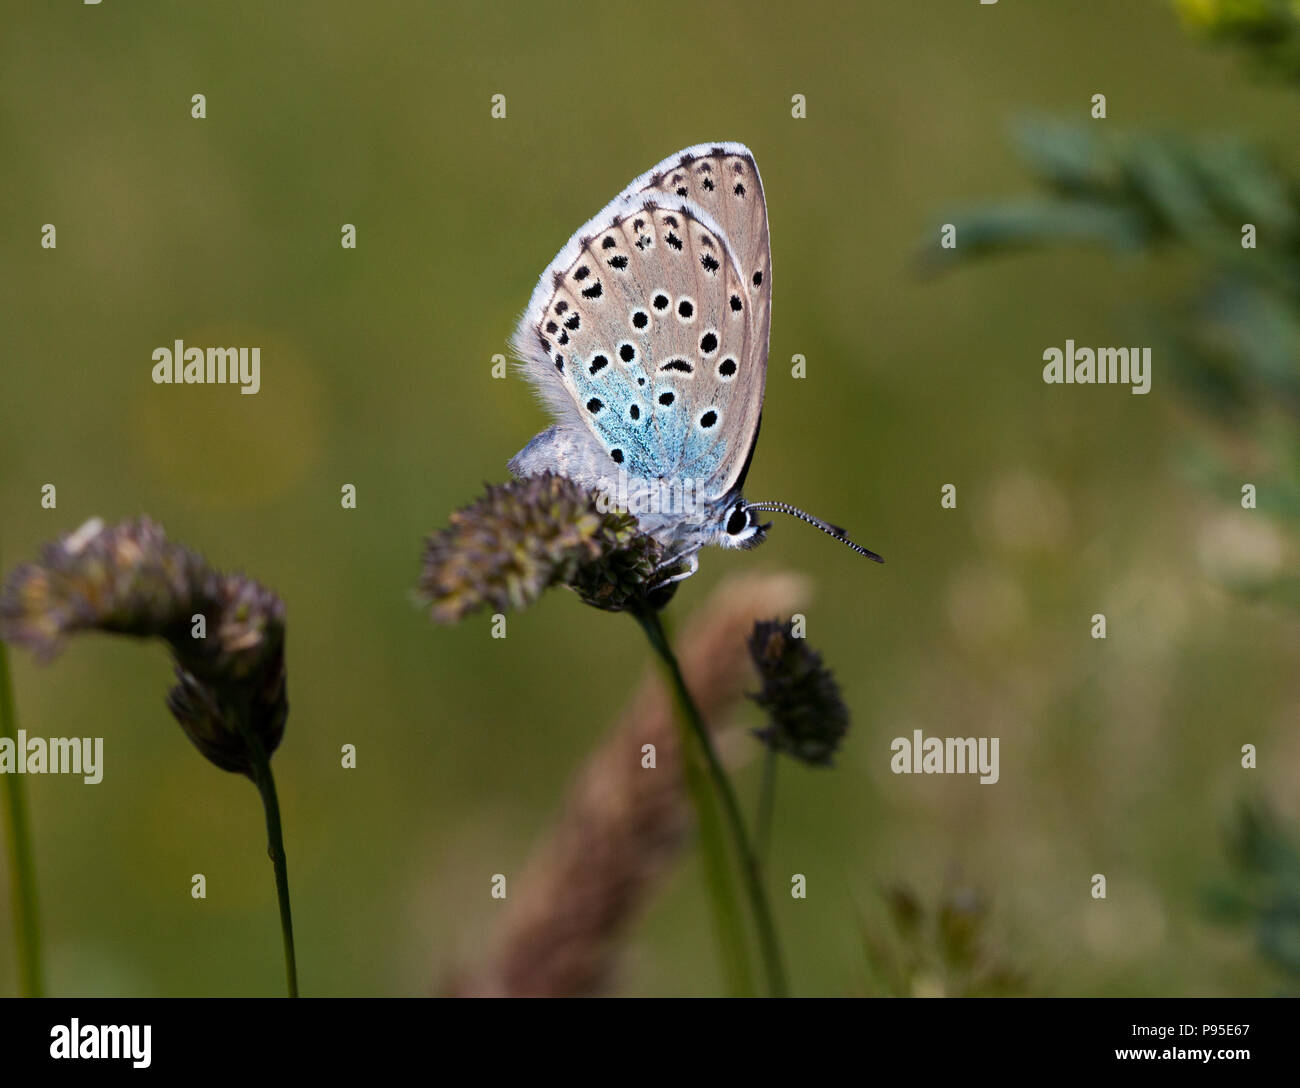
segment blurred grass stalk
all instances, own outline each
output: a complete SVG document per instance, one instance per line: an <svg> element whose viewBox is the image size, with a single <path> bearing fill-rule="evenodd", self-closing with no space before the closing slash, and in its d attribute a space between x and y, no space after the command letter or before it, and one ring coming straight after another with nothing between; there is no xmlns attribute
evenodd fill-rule
<svg viewBox="0 0 1300 1088"><path fill-rule="evenodd" d="M23 996L40 997L44 995L41 947L38 921L34 858L23 780L17 773L0 775L4 782L7 840L10 862L10 883L20 990ZM16 715L6 645L0 640L0 737L10 739L17 750L18 744Z"/></svg>
<svg viewBox="0 0 1300 1088"><path fill-rule="evenodd" d="M570 787L554 828L535 848L494 934L486 961L453 979L447 989L458 996L587 996L600 991L611 971L619 938L647 903L684 845L692 808L687 796L693 735L678 719L670 691L650 672L636 691L611 734L589 758ZM732 578L723 583L687 623L680 642L684 676L702 720L718 726L739 703L753 672L744 640L756 619L804 607L809 591L805 578L788 573L767 573ZM700 763L696 768L710 806L715 806ZM656 751L653 771L642 762L647 745ZM729 931L745 937L743 915ZM747 742L734 748L742 757L755 749ZM732 878L724 843L724 872ZM722 734L724 752L734 749ZM723 971L730 970L724 947Z"/></svg>

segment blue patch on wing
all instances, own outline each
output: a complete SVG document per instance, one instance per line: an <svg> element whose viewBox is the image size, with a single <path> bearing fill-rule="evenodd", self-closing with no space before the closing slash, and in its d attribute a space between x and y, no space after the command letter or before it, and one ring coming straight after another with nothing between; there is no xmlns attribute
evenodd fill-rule
<svg viewBox="0 0 1300 1088"><path fill-rule="evenodd" d="M599 352L586 359L574 355L570 362L570 376L577 391L582 419L608 451L621 451L623 461L613 458L630 476L656 479L666 471L665 453L656 436L652 418L649 379L641 386L637 379L647 377L638 366L630 367L611 358L608 353Z"/></svg>
<svg viewBox="0 0 1300 1088"><path fill-rule="evenodd" d="M720 471L727 449L727 442L720 432L721 425L715 410L713 427L701 427L699 416L704 414L699 410L694 418L682 420L688 430L679 469L680 474L696 480L698 493L715 498L719 488L710 486Z"/></svg>

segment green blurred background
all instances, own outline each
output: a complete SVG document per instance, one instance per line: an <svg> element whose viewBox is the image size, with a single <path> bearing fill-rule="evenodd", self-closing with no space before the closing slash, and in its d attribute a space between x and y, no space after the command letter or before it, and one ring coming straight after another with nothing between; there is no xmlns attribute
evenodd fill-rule
<svg viewBox="0 0 1300 1088"><path fill-rule="evenodd" d="M1236 60L1190 39L1164 3L822 3L504 4L227 3L168 5L9 5L0 35L0 562L6 569L88 517L152 516L219 566L247 570L287 600L291 722L275 762L284 810L303 992L316 995L430 993L454 965L473 964L499 905L487 896L490 874L517 872L577 766L614 720L648 660L636 625L555 592L492 641L486 617L438 630L410 601L423 534L444 524L547 421L524 382L489 378L540 271L573 231L637 174L681 146L722 138L748 143L764 175L773 238L775 302L764 430L747 489L842 522L889 561L877 568L789 520L755 553L708 553L671 608L683 617L730 571L800 569L816 579L808 636L839 674L855 723L834 771L782 768L772 868L808 874L810 898L776 904L797 994L872 993L862 946L881 884L900 879L929 896L954 865L991 900L991 930L1034 994L1268 994L1280 979L1243 934L1207 922L1201 889L1225 867L1222 828L1238 797L1263 797L1297 820L1296 614L1223 588L1223 564L1291 565L1295 544L1269 516L1184 481L1178 458L1194 427L1157 355L1152 393L1043 385L1040 353L1049 345L1131 343L1133 300L1178 290L1188 272L1178 261L1064 249L923 281L914 260L949 208L1026 188L1005 133L1025 111L1086 120L1091 94L1107 94L1111 126L1235 132L1297 163L1295 102L1244 77ZM254 788L200 760L162 705L170 671L161 646L86 637L48 669L13 655L20 724L32 734L105 736L105 781L29 778L50 989L54 994L275 995L283 986L273 889ZM657 995L720 991L697 867L684 864L632 932L614 992ZM891 775L889 740L912 731L1001 737L1001 782ZM174 341L262 347L262 391L153 385L150 352ZM17 992L7 893L0 900L0 993ZM1109 639L1089 638L1092 613L1108 615ZM341 224L358 225L358 249L340 249ZM1259 770L1240 769L1245 742L1259 746ZM190 899L193 872L207 874L208 900ZM940 510L942 484L958 485L958 509ZM340 509L342 484L358 486L358 510ZM358 769L340 769L342 744L358 745ZM57 225L58 250L40 248L41 224ZM1089 897L1095 872L1108 875L1109 899ZM190 119L192 94L207 95L207 120ZM40 509L44 483L57 484L58 509ZM508 119L489 118L494 93L507 95ZM807 119L790 118L793 93L807 95ZM808 378L791 380L792 354L807 357Z"/></svg>

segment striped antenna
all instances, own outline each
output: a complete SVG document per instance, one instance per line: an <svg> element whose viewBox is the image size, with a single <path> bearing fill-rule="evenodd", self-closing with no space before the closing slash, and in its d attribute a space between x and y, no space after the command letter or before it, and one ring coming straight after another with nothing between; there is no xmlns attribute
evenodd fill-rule
<svg viewBox="0 0 1300 1088"><path fill-rule="evenodd" d="M883 557L861 546L850 540L845 529L826 522L788 504L772 501L768 502L747 503L747 508L760 511L784 513L798 518L818 528L850 548L857 553L877 562L884 563Z"/></svg>

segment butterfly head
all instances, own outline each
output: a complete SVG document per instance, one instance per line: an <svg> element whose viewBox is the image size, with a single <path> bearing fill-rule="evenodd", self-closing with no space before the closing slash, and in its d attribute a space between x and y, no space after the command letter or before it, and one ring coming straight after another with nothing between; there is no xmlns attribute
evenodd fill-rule
<svg viewBox="0 0 1300 1088"><path fill-rule="evenodd" d="M732 504L726 508L717 537L717 543L724 548L750 549L762 543L771 527L771 522L762 523L758 511L740 497Z"/></svg>

